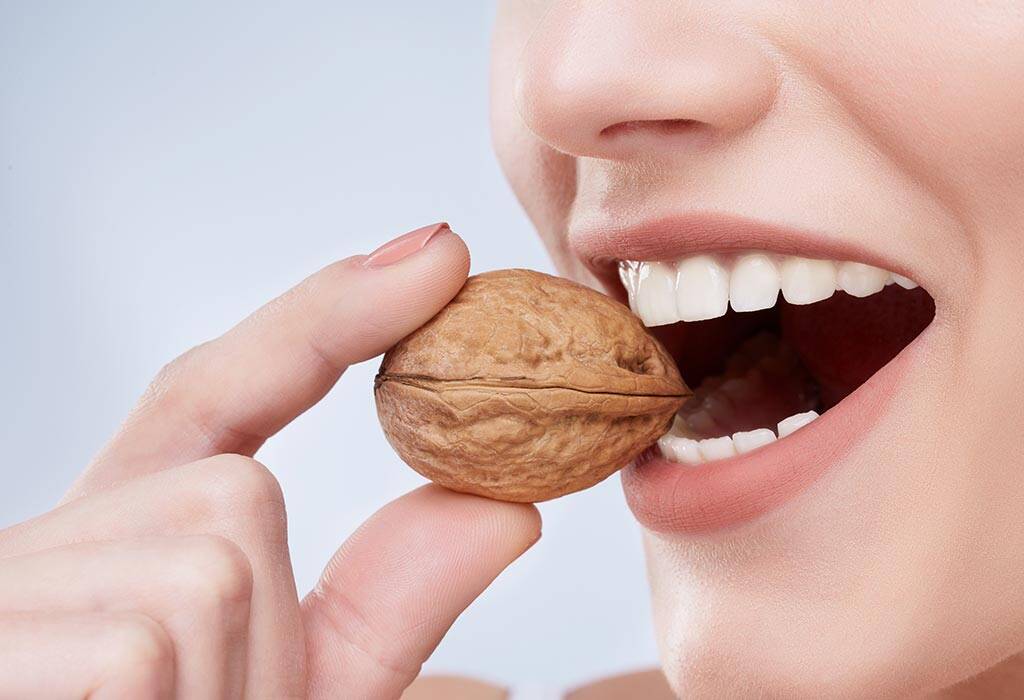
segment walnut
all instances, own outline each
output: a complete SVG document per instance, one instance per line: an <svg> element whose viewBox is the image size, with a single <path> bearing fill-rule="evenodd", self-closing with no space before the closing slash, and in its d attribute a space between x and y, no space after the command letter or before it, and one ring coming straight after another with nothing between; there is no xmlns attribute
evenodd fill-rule
<svg viewBox="0 0 1024 700"><path fill-rule="evenodd" d="M450 489L507 501L532 502L550 499L593 486L629 462L666 432L689 391L681 379L673 359L625 306L607 296L567 280L528 270L496 270L471 277L457 296L434 318L386 353L375 381L375 396L379 418L388 440L405 462L427 478Z"/></svg>

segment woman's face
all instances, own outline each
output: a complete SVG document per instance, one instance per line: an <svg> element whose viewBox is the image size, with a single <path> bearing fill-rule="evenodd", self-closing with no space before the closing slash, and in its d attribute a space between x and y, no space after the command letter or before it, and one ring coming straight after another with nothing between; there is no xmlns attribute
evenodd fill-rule
<svg viewBox="0 0 1024 700"><path fill-rule="evenodd" d="M956 684L1024 648L1024 235L1024 8L1018 0L758 1L506 0L501 3L494 47L493 122L496 147L505 171L562 273L627 300L672 350L697 398L685 407L669 438L622 475L627 500L643 526L663 665L675 690L684 696L913 694ZM825 414L791 436L768 443L765 431L713 442L698 441L767 426L810 407Z"/></svg>

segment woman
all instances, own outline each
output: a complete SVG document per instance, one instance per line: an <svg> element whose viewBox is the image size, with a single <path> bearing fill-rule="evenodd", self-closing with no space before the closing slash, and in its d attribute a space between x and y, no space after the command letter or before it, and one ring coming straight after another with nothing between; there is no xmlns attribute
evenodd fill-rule
<svg viewBox="0 0 1024 700"><path fill-rule="evenodd" d="M627 301L667 344L699 398L684 408L671 433L622 476L626 498L643 527L664 678L681 697L1020 697L1024 692L1024 484L1020 479L1021 279L1024 263L1019 227L1024 207L1024 12L1012 0L866 3L508 0L501 5L494 47L493 111L495 145L511 182L562 272ZM272 475L251 457L266 439L323 396L348 364L376 355L431 317L457 292L469 268L462 240L443 226L430 226L322 270L221 337L168 364L114 439L89 466L58 509L0 533L0 686L7 695L127 697L394 697L407 688L456 615L540 535L537 510L424 488L400 498L369 520L333 557L313 594L298 600L286 550L283 501ZM651 697L655 675L611 682L618 697ZM442 694L491 692L458 680Z"/></svg>

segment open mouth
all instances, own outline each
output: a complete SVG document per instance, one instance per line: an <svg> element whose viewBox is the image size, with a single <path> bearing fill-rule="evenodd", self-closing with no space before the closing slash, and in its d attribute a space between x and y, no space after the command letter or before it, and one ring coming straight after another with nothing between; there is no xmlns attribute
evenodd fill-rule
<svg viewBox="0 0 1024 700"><path fill-rule="evenodd" d="M644 220L641 212L597 209L579 211L569 227L569 247L611 295L626 301L671 353L694 396L682 407L667 434L622 471L623 489L632 512L647 529L658 532L703 533L737 525L769 512L813 485L835 465L872 457L861 446L881 447L875 437L898 430L898 395L908 392L933 349L936 303L925 288L934 281L923 272L829 230L798 229L721 212L693 210Z"/></svg>
<svg viewBox="0 0 1024 700"><path fill-rule="evenodd" d="M901 352L933 320L935 307L930 295L909 278L862 262L827 260L748 250L693 254L673 262L621 261L618 271L632 309L673 354L684 380L696 393L678 413L671 429L644 459L657 457L685 467L716 468L721 461L764 449L787 438L836 407Z"/></svg>

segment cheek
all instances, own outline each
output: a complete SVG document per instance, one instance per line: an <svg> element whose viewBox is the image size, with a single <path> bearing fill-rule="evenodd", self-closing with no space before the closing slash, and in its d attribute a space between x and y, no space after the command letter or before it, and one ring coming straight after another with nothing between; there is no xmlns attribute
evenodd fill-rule
<svg viewBox="0 0 1024 700"><path fill-rule="evenodd" d="M811 68L878 148L901 161L896 165L911 170L967 216L992 200L1005 201L1009 185L1018 199L1022 188L1019 177L1007 177L1024 167L1024 89L1024 12L1018 0L986 3L945 0L934 2L891 0L887 3L865 3L859 11L835 11L799 28L804 37L796 52L808 60Z"/></svg>
<svg viewBox="0 0 1024 700"><path fill-rule="evenodd" d="M575 160L550 148L528 129L520 116L516 103L516 84L521 54L532 29L539 19L543 3L506 1L499 5L492 49L491 74L491 123L493 143L498 160L512 188L541 237L560 272L581 282L591 283L589 274L567 248L565 223L576 194Z"/></svg>

